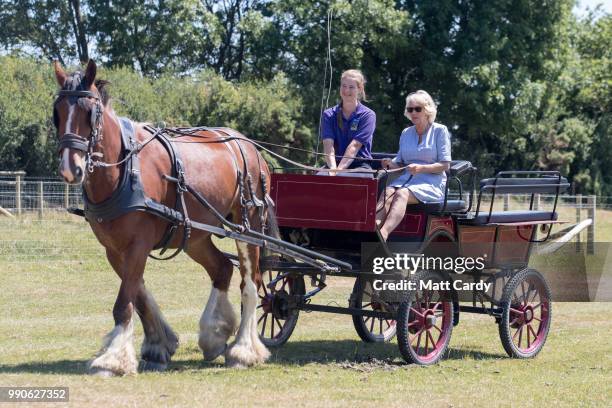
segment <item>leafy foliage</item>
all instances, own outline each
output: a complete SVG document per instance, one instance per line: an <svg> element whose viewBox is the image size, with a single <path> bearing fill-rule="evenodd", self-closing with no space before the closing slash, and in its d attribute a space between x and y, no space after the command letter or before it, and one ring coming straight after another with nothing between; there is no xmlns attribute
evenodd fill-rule
<svg viewBox="0 0 612 408"><path fill-rule="evenodd" d="M297 125L303 122L300 112L301 101L294 93L284 75L278 75L270 81L239 84L230 83L211 71L204 71L189 77L179 78L169 75L163 75L154 81L126 68L100 70L98 77L110 80L111 103L118 114L127 116L138 121L145 121L157 124L164 122L169 126L230 126L252 138L285 146L297 144L308 147L313 138L310 128ZM56 150L57 146L55 129L51 120L52 104L56 88L51 66L39 64L29 59L10 57L0 57L0 169L24 170L30 175L48 175L55 174L57 166ZM295 154L294 158L305 159L305 155Z"/></svg>
<svg viewBox="0 0 612 408"><path fill-rule="evenodd" d="M612 152L610 105L612 17L597 10L580 21L570 12L575 1L503 0L492 2L484 0L246 0L128 1L120 2L77 0L10 0L0 4L0 45L14 54L76 61L91 53L106 66L112 81L118 110L140 120L162 120L174 124L209 124L234 126L259 139L309 149L315 146L323 90L328 61L328 16L332 16L329 35L333 70L330 105L336 101L339 73L348 68L361 68L367 77L368 105L377 112L377 129L374 140L375 151L395 151L401 129L409 124L403 113L405 95L417 89L426 89L439 104L438 121L447 125L453 134L453 157L471 160L487 175L502 169L558 169L573 179L576 191L612 194L612 170L605 165ZM11 143L33 134L46 134L46 117ZM84 38L96 46L90 51ZM0 110L3 127L6 113ZM35 163L38 159L19 159Z"/></svg>

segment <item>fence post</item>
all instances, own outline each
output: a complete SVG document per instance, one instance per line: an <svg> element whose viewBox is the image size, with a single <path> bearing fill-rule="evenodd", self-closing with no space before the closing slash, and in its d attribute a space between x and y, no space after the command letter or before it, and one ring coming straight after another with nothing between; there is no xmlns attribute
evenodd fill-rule
<svg viewBox="0 0 612 408"><path fill-rule="evenodd" d="M577 224L581 222L582 197L582 195L581 194L577 194L575 198L576 198L576 222ZM577 253L581 251L581 235L579 232L576 236L576 251Z"/></svg>
<svg viewBox="0 0 612 408"><path fill-rule="evenodd" d="M16 174L15 178L16 182L16 210L18 215L21 215L22 211L22 198L21 185L21 181L22 175L20 174Z"/></svg>
<svg viewBox="0 0 612 408"><path fill-rule="evenodd" d="M587 199L588 213L588 217L592 219L592 223L587 229L587 254L594 254L595 232L595 225L596 199L596 195L590 195Z"/></svg>
<svg viewBox="0 0 612 408"><path fill-rule="evenodd" d="M44 200L44 189L43 180L38 183L38 211L39 218L42 218L43 214Z"/></svg>
<svg viewBox="0 0 612 408"><path fill-rule="evenodd" d="M509 194L505 194L503 197L503 211L508 211L509 209Z"/></svg>
<svg viewBox="0 0 612 408"><path fill-rule="evenodd" d="M65 188L64 191L64 207L67 208L69 207L69 185L68 183L64 183Z"/></svg>

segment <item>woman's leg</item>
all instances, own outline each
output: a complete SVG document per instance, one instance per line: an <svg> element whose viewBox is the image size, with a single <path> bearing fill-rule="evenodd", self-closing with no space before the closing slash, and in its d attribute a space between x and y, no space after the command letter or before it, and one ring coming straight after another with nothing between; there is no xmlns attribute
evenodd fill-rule
<svg viewBox="0 0 612 408"><path fill-rule="evenodd" d="M406 188L400 188L396 191L386 218L382 227L380 228L380 232L384 240L386 241L389 235L399 224L403 218L406 211L406 204L416 204L419 202L412 192Z"/></svg>
<svg viewBox="0 0 612 408"><path fill-rule="evenodd" d="M386 218L393 200L396 189L395 187L386 187L383 198L377 203L376 212L377 210L376 217L376 225L379 226L383 224Z"/></svg>

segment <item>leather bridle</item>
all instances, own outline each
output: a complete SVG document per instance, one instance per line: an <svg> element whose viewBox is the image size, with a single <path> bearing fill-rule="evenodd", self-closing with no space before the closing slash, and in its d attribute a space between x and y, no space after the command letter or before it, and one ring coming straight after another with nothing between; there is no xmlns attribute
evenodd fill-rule
<svg viewBox="0 0 612 408"><path fill-rule="evenodd" d="M90 125L91 131L89 137L85 137L74 133L68 132L62 135L59 139L59 145L58 150L60 153L63 149L68 148L86 153L86 166L89 172L93 172L95 166L93 157L99 155L94 152L95 147L102 139L102 134L101 130L102 126L103 106L100 96L92 91L82 90L60 90L57 95L56 105L61 97L68 97L72 100L77 100L84 97L93 98L95 101L91 111L90 120Z"/></svg>

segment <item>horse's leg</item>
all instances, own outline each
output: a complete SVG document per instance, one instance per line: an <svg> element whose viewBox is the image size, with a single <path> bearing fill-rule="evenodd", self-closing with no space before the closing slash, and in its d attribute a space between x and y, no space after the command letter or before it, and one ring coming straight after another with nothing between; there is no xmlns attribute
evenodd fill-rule
<svg viewBox="0 0 612 408"><path fill-rule="evenodd" d="M95 374L106 375L123 375L136 373L138 364L133 345L133 325L134 306L139 291L143 284L143 276L147 255L149 250L142 245L131 245L123 254L109 253L109 261L118 267L117 273L122 280L119 292L113 310L115 325L114 329L105 337L103 346L98 355L90 364L90 371Z"/></svg>
<svg viewBox="0 0 612 408"><path fill-rule="evenodd" d="M140 318L142 324L145 337L141 347L141 358L144 362L142 369L146 371L160 371L166 368L179 343L177 336L165 320L152 294L148 291L143 283L139 288L136 300L136 311ZM117 273L121 270L121 254L115 254L111 251L107 249L107 257L112 266Z"/></svg>
<svg viewBox="0 0 612 408"><path fill-rule="evenodd" d="M141 347L141 357L144 362L142 369L148 371L162 371L166 369L179 344L178 338L166 321L153 297L143 284L138 293L136 301L136 310L142 322L145 337Z"/></svg>
<svg viewBox="0 0 612 408"><path fill-rule="evenodd" d="M234 333L237 325L236 317L228 297L228 290L233 270L233 266L230 260L213 244L210 236L204 238L203 244L190 244L189 256L205 268L212 280L212 288L208 301L200 319L199 345L206 361L212 361L226 350L228 338Z"/></svg>
<svg viewBox="0 0 612 408"><path fill-rule="evenodd" d="M240 262L240 270L242 278L241 286L242 298L242 315L239 329L235 341L228 349L226 353L226 364L230 366L242 367L264 362L268 358L270 354L259 338L257 331L256 310L258 295L257 286L257 282L259 278L259 247L236 241Z"/></svg>

